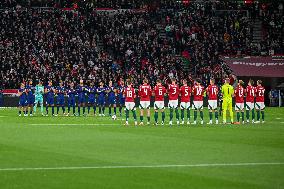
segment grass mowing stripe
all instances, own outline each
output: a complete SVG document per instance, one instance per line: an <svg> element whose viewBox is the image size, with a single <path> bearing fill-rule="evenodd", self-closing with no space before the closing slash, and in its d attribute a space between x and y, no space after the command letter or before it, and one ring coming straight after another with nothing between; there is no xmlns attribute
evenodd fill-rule
<svg viewBox="0 0 284 189"><path fill-rule="evenodd" d="M79 124L81 123L75 124L52 124L50 123L42 124L38 123L40 124L30 124L28 125L37 126L108 126L119 125L117 124L103 124L105 123L97 124Z"/></svg>
<svg viewBox="0 0 284 189"><path fill-rule="evenodd" d="M47 170L72 170L91 169L118 169L137 168L168 168L187 167L219 167L238 166L254 166L273 165L284 165L284 162L263 162L261 163L251 162L249 163L215 163L209 164L211 163L203 164L190 164L164 165L132 165L126 166L128 165L122 166L99 166L79 167L37 167L31 168L33 167L27 168L0 168L0 171L28 171Z"/></svg>

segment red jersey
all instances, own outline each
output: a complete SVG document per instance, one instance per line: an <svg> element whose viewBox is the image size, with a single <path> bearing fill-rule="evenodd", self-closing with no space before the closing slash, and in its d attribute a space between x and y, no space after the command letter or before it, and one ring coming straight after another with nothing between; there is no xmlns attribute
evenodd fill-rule
<svg viewBox="0 0 284 189"><path fill-rule="evenodd" d="M257 86L255 90L256 98L256 102L264 102L264 94L265 90L263 86Z"/></svg>
<svg viewBox="0 0 284 189"><path fill-rule="evenodd" d="M182 86L180 89L181 98L181 102L190 102L190 100L191 88L188 86Z"/></svg>
<svg viewBox="0 0 284 189"><path fill-rule="evenodd" d="M235 90L234 95L235 93L235 102L238 103L244 103L244 98L245 90L242 86L238 85Z"/></svg>
<svg viewBox="0 0 284 189"><path fill-rule="evenodd" d="M193 89L192 87L192 92L194 96L194 101L203 101L204 87L200 85L194 85Z"/></svg>
<svg viewBox="0 0 284 189"><path fill-rule="evenodd" d="M209 85L206 90L208 96L208 100L217 100L218 92L218 87L215 85Z"/></svg>
<svg viewBox="0 0 284 189"><path fill-rule="evenodd" d="M169 100L178 100L179 93L179 89L178 85L176 85L170 84L168 88Z"/></svg>
<svg viewBox="0 0 284 189"><path fill-rule="evenodd" d="M135 97L136 97L135 93L135 89L131 87L130 88L128 87L127 86L124 92L125 98L125 102L134 102Z"/></svg>
<svg viewBox="0 0 284 189"><path fill-rule="evenodd" d="M140 101L150 101L150 98L152 94L151 93L151 89L150 85L144 84L139 87L139 91Z"/></svg>
<svg viewBox="0 0 284 189"><path fill-rule="evenodd" d="M246 91L245 89L246 93L246 102L254 102L255 92L255 87L251 86L247 86Z"/></svg>
<svg viewBox="0 0 284 189"><path fill-rule="evenodd" d="M166 92L166 88L164 86L160 85L156 85L154 89L155 95L155 101L164 101L164 96Z"/></svg>

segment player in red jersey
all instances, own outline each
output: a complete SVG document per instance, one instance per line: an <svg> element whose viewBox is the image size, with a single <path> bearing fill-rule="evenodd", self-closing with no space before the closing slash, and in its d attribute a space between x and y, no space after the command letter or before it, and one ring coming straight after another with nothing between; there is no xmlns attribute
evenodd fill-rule
<svg viewBox="0 0 284 189"><path fill-rule="evenodd" d="M217 102L217 98L219 89L218 88L215 84L215 80L214 79L210 79L210 84L207 88L206 91L208 98L208 104L209 114L210 120L208 124L212 124L213 112L215 113L215 121L217 125L218 123L218 114L217 107L218 109Z"/></svg>
<svg viewBox="0 0 284 189"><path fill-rule="evenodd" d="M185 78L183 81L183 85L180 89L181 102L180 104L181 112L181 116L182 124L184 124L184 111L186 108L187 112L187 124L190 124L190 101L191 87L187 85L187 81Z"/></svg>
<svg viewBox="0 0 284 189"><path fill-rule="evenodd" d="M169 84L168 89L169 100L170 116L170 120L169 124L171 127L172 123L173 115L173 111L175 108L176 118L177 124L179 124L179 119L178 102L179 91L179 87L176 83L176 79L174 78L170 81L172 81L172 84Z"/></svg>
<svg viewBox="0 0 284 189"><path fill-rule="evenodd" d="M133 114L133 117L135 122L135 126L137 125L136 116L135 99L136 97L135 90L132 86L132 84L129 80L127 83L127 86L124 92L125 100L125 104L126 110L125 108L126 116L126 121L125 125L129 125L128 121L129 117L129 111L131 110Z"/></svg>
<svg viewBox="0 0 284 189"><path fill-rule="evenodd" d="M248 83L248 85L245 91L246 93L246 113L247 123L249 123L250 115L250 111L252 111L252 123L254 123L255 114L254 111L254 105L255 91L255 87L253 86L254 82L254 81L250 79Z"/></svg>
<svg viewBox="0 0 284 189"><path fill-rule="evenodd" d="M257 81L257 86L255 91L256 97L255 110L256 108L257 114L257 121L254 123L260 123L260 111L262 115L262 123L264 123L264 108L265 110L264 97L265 89L262 85L262 81L260 80Z"/></svg>
<svg viewBox="0 0 284 189"><path fill-rule="evenodd" d="M150 99L152 95L151 93L152 93L151 87L152 86L148 85L148 80L146 79L143 80L143 86L142 84L139 88L140 104L140 125L143 125L143 119L144 109L147 109L147 125L151 124L150 123Z"/></svg>
<svg viewBox="0 0 284 189"><path fill-rule="evenodd" d="M235 89L234 93L235 99L235 109L237 113L237 124L240 124L240 111L242 115L242 122L244 125L244 99L245 89L243 88L244 82L241 80L239 80L238 85Z"/></svg>
<svg viewBox="0 0 284 189"><path fill-rule="evenodd" d="M166 92L166 89L163 85L162 87L161 80L159 79L157 79L157 84L154 89L153 94L155 97L155 105L154 103L155 113L154 117L155 119L155 124L158 125L158 111L160 110L162 114L162 123L160 124L164 125L165 116L164 107L164 96Z"/></svg>
<svg viewBox="0 0 284 189"><path fill-rule="evenodd" d="M200 112L201 124L203 124L203 105L204 91L205 91L203 86L201 86L201 80L199 79L197 79L194 86L193 85L192 92L194 97L193 101L194 115L194 123L192 124L196 124L197 115L197 111L199 111Z"/></svg>

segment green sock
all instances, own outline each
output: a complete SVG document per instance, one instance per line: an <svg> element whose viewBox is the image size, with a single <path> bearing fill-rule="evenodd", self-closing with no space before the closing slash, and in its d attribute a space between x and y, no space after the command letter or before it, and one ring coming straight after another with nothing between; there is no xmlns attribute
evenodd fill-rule
<svg viewBox="0 0 284 189"><path fill-rule="evenodd" d="M173 117L173 110L174 109L170 108L170 121L172 121Z"/></svg>
<svg viewBox="0 0 284 189"><path fill-rule="evenodd" d="M158 121L158 112L155 112L154 117L156 124Z"/></svg>
<svg viewBox="0 0 284 189"><path fill-rule="evenodd" d="M33 108L34 112L36 113L37 106L36 104Z"/></svg>
<svg viewBox="0 0 284 189"><path fill-rule="evenodd" d="M250 117L250 113L249 110L246 110L246 117L248 121Z"/></svg>
<svg viewBox="0 0 284 189"><path fill-rule="evenodd" d="M240 114L241 113L237 112L237 122L239 122L240 118Z"/></svg>
<svg viewBox="0 0 284 189"><path fill-rule="evenodd" d="M255 117L255 113L253 108L252 110L252 118L254 121Z"/></svg>
<svg viewBox="0 0 284 189"><path fill-rule="evenodd" d="M189 122L190 119L190 109L187 109L187 118Z"/></svg>
<svg viewBox="0 0 284 189"><path fill-rule="evenodd" d="M215 119L218 120L218 115L219 117L218 111L215 111Z"/></svg>
<svg viewBox="0 0 284 189"><path fill-rule="evenodd" d="M137 120L136 111L137 110L132 110L134 120L136 121Z"/></svg>
<svg viewBox="0 0 284 189"><path fill-rule="evenodd" d="M162 122L166 121L165 120L165 112L162 112Z"/></svg>
<svg viewBox="0 0 284 189"><path fill-rule="evenodd" d="M203 119L203 111L200 111L200 115L202 121Z"/></svg>
<svg viewBox="0 0 284 189"><path fill-rule="evenodd" d="M181 120L184 120L184 109L181 109Z"/></svg>
<svg viewBox="0 0 284 189"><path fill-rule="evenodd" d="M129 117L129 110L126 109L126 121L128 121Z"/></svg>
<svg viewBox="0 0 284 189"><path fill-rule="evenodd" d="M262 117L263 122L265 119L265 115L264 111L261 111Z"/></svg>
<svg viewBox="0 0 284 189"><path fill-rule="evenodd" d="M257 111L257 121L261 120L260 119L260 111Z"/></svg>
<svg viewBox="0 0 284 189"><path fill-rule="evenodd" d="M175 109L176 117L177 122L179 119L179 113L178 108Z"/></svg>
<svg viewBox="0 0 284 189"><path fill-rule="evenodd" d="M211 112L209 112L209 117L211 122L212 121L213 113Z"/></svg>
<svg viewBox="0 0 284 189"><path fill-rule="evenodd" d="M194 121L196 121L197 117L197 111L194 111Z"/></svg>
<svg viewBox="0 0 284 189"><path fill-rule="evenodd" d="M244 123L244 112L241 112L242 116L242 120Z"/></svg>

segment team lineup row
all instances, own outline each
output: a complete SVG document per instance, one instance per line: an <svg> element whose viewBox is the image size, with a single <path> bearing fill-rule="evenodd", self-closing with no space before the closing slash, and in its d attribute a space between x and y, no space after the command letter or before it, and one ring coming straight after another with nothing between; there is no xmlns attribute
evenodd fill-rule
<svg viewBox="0 0 284 189"><path fill-rule="evenodd" d="M80 116L82 107L83 115L86 115L86 107L88 115L92 107L95 115L98 105L99 112L99 116L104 116L106 99L109 107L109 115L111 116L111 111L113 106L114 112L112 118L116 120L116 105L119 104L119 114L121 115L123 106L125 107L126 123L128 126L129 112L132 111L135 125L138 125L137 120L135 102L136 97L140 97L140 124L143 125L144 110L147 110L147 124L150 124L150 99L153 95L155 99L154 107L155 111L154 116L155 124L158 124L158 112L160 111L162 115L162 120L161 124L163 125L165 120L164 103L164 97L168 94L169 101L168 106L170 110L170 120L169 124L172 125L175 112L176 116L176 123L180 124L181 117L181 124L185 124L185 110L187 123L190 124L190 109L194 109L194 119L193 124L197 124L197 113L200 112L200 123L203 124L203 99L207 94L208 100L208 107L210 120L208 124L213 124L213 112L215 115L215 123L218 124L218 114L217 107L218 93L221 92L223 117L223 123L227 123L227 111L229 111L230 119L231 123L239 123L242 116L242 123L245 123L244 111L246 108L246 122L250 123L250 111L252 114L251 120L254 124L255 115L254 108L257 112L257 119L256 123L260 121L260 113L262 116L262 122L264 122L264 94L265 90L259 79L257 82L257 87L252 86L254 81L250 80L246 88L244 88L244 82L239 79L238 86L234 89L229 83L229 79L225 79L225 84L219 89L215 84L214 79L211 79L207 88L201 85L201 81L197 79L192 87L188 85L186 80L182 81L183 86L179 87L176 83L176 79L172 79L172 83L165 88L158 78L156 86L152 89L148 82L145 78L142 85L137 89L133 88L132 83L128 80L126 87L122 80L116 88L110 80L108 87L105 87L102 81L99 87L95 87L92 82L87 86L83 85L85 81L81 80L79 85L75 88L74 83L70 83L68 88L64 86L62 81L57 87L52 86L52 81L49 81L47 86L43 86L41 81L34 87L31 81L26 85L22 82L19 92L19 117L23 110L24 116L28 116L28 111L30 108L30 117L36 112L37 105L40 104L42 116L43 114L43 98L45 95L46 103L46 117L49 112L49 107L51 107L53 116L57 116L61 107L64 115L69 115L72 107L73 115ZM235 99L235 110L237 114L237 122L234 122L232 103L233 96ZM67 96L68 106L67 114L65 108L65 96ZM77 102L78 106L77 115L75 112L76 96L78 96ZM54 113L55 99L56 95L57 114ZM190 101L191 96L193 96L193 101L191 105ZM181 116L179 116L179 106L181 110Z"/></svg>

